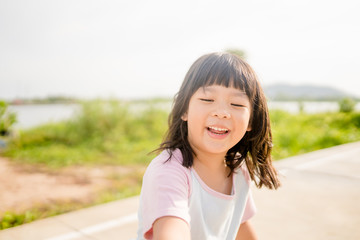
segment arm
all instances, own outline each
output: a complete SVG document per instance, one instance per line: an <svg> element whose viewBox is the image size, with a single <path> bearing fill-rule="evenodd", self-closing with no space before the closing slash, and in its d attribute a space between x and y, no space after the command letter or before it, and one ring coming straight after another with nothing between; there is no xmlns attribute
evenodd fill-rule
<svg viewBox="0 0 360 240"><path fill-rule="evenodd" d="M166 217L162 217L156 220L153 226L153 239L156 240L189 240L191 239L190 234L190 229L188 224L183 220L177 217L167 216Z"/></svg>
<svg viewBox="0 0 360 240"><path fill-rule="evenodd" d="M258 239L255 232L254 228L252 226L249 221L245 221L240 225L236 238L236 240L256 240Z"/></svg>
<svg viewBox="0 0 360 240"><path fill-rule="evenodd" d="M166 159L166 155L159 155L159 158L154 159L148 168L144 176L139 205L139 230L139 235L147 239L152 239L154 234L154 228L156 228L155 234L161 233L162 229L173 229L168 227L164 228L161 223L166 223L159 220L163 217L171 216L176 217L188 224L190 222L189 207L188 201L191 188L190 182L191 178L189 169L183 167L180 162L175 157L169 161L165 163Z"/></svg>

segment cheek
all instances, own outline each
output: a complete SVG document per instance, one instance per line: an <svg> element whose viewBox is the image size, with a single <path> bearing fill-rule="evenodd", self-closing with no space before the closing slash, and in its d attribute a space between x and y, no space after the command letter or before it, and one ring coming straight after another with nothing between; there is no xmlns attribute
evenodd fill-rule
<svg viewBox="0 0 360 240"><path fill-rule="evenodd" d="M199 129L201 122L202 122L200 117L197 115L188 115L188 121L187 119L188 129L196 130Z"/></svg>
<svg viewBox="0 0 360 240"><path fill-rule="evenodd" d="M237 117L237 120L238 118L237 123L242 126L240 127L243 129L245 127L246 127L248 131L250 127L251 129L250 120L250 115L249 111L245 110L247 111L244 111L241 115L240 113Z"/></svg>
<svg viewBox="0 0 360 240"><path fill-rule="evenodd" d="M198 112L190 112L190 110L187 116L187 121L188 131L193 133L200 134L200 133L204 128L205 123L206 125L206 117L202 114L200 114L198 110Z"/></svg>
<svg viewBox="0 0 360 240"><path fill-rule="evenodd" d="M205 112L206 112L204 107L199 107L199 106L194 104L189 106L188 115L187 113L188 120L195 120L204 118L205 114L206 116Z"/></svg>
<svg viewBox="0 0 360 240"><path fill-rule="evenodd" d="M251 120L251 114L248 110L244 116L247 123L249 124Z"/></svg>

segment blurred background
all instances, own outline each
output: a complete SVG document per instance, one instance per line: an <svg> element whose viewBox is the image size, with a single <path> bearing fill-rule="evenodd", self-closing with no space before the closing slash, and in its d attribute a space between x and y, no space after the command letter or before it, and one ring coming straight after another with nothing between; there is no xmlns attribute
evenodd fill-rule
<svg viewBox="0 0 360 240"><path fill-rule="evenodd" d="M117 1L113 0L93 1L1 0L0 5L0 169L1 173L0 208L1 229L80 208L139 194L143 171L154 155L148 153L157 147L166 131L167 117L172 101L190 65L201 55L216 51L235 52L247 60L257 73L267 96L271 114L274 137L273 158L277 160L318 149L360 140L360 66L360 27L359 2L354 0L283 1L249 0L240 1L186 0L177 2L160 0L148 1Z"/></svg>
<svg viewBox="0 0 360 240"><path fill-rule="evenodd" d="M359 29L360 17L357 13L360 4L355 0L335 1L309 1L267 1L263 0L245 1L181 1L177 2L161 1L117 1L113 0L97 1L80 0L76 1L52 1L40 0L32 1L16 0L12 1L2 0L0 8L0 48L1 54L0 61L1 97L6 99L63 96L84 98L105 97L113 96L119 98L171 97L176 93L185 74L191 64L201 55L209 52L225 50L229 48L237 48L246 52L247 60L254 68L265 86L277 83L298 84L307 84L333 87L359 97L360 81L360 70L358 66L360 34Z"/></svg>

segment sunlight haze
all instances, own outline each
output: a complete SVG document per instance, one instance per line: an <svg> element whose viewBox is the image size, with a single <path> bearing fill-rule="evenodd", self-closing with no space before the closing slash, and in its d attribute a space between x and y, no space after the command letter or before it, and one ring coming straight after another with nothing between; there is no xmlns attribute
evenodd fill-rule
<svg viewBox="0 0 360 240"><path fill-rule="evenodd" d="M176 93L190 65L202 54L234 48L245 50L248 61L258 74L263 85L283 82L293 84L310 84L330 86L359 97L360 93L360 70L359 66L360 52L360 17L358 13L360 2L355 0L331 1L320 0L268 1L264 0L230 1L167 1L163 0L147 1L118 1L114 0L96 1L80 0L76 1L20 0L1 0L0 8L0 99L9 99L60 95L85 98L104 97L139 98L159 96L170 97Z"/></svg>

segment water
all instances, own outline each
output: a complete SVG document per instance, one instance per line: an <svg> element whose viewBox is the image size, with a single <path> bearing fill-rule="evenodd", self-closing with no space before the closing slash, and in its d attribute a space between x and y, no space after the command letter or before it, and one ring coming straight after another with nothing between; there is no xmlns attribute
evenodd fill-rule
<svg viewBox="0 0 360 240"><path fill-rule="evenodd" d="M17 113L17 118L18 122L13 126L18 129L20 128L23 129L28 128L47 123L54 122L71 118L76 112L80 110L80 105L76 104L33 104L29 105L12 105L8 107L9 111Z"/></svg>
<svg viewBox="0 0 360 240"><path fill-rule="evenodd" d="M77 104L41 104L37 105L15 105L9 106L9 110L16 113L18 118L18 122L15 126L18 130L19 128L23 129L40 125L45 123L54 122L71 118L79 111L81 106ZM339 107L337 102L303 102L303 111L309 113L327 112L331 112L338 111ZM269 109L278 109L287 111L293 113L298 113L300 109L299 102L279 102L273 101L268 103ZM171 103L161 105L160 107L167 110L170 109ZM133 106L137 110L147 107L145 105L141 107L137 105ZM356 110L360 112L360 102L356 106Z"/></svg>
<svg viewBox="0 0 360 240"><path fill-rule="evenodd" d="M301 105L302 103L303 111L308 113L325 112L331 112L338 111L339 107L337 102L301 102L303 103L292 101L287 102L277 101L273 101L268 103L269 110L270 109L276 109L283 110L287 111L291 113L296 113L300 112Z"/></svg>
<svg viewBox="0 0 360 240"><path fill-rule="evenodd" d="M272 101L268 103L269 110L270 109L278 109L287 111L291 113L299 113L302 105L303 111L306 113L311 113L330 112L335 112L339 111L339 106L338 102L324 101L306 101L299 103L301 102L291 101L287 102L279 101ZM360 111L360 103L357 103L355 107L355 111Z"/></svg>

